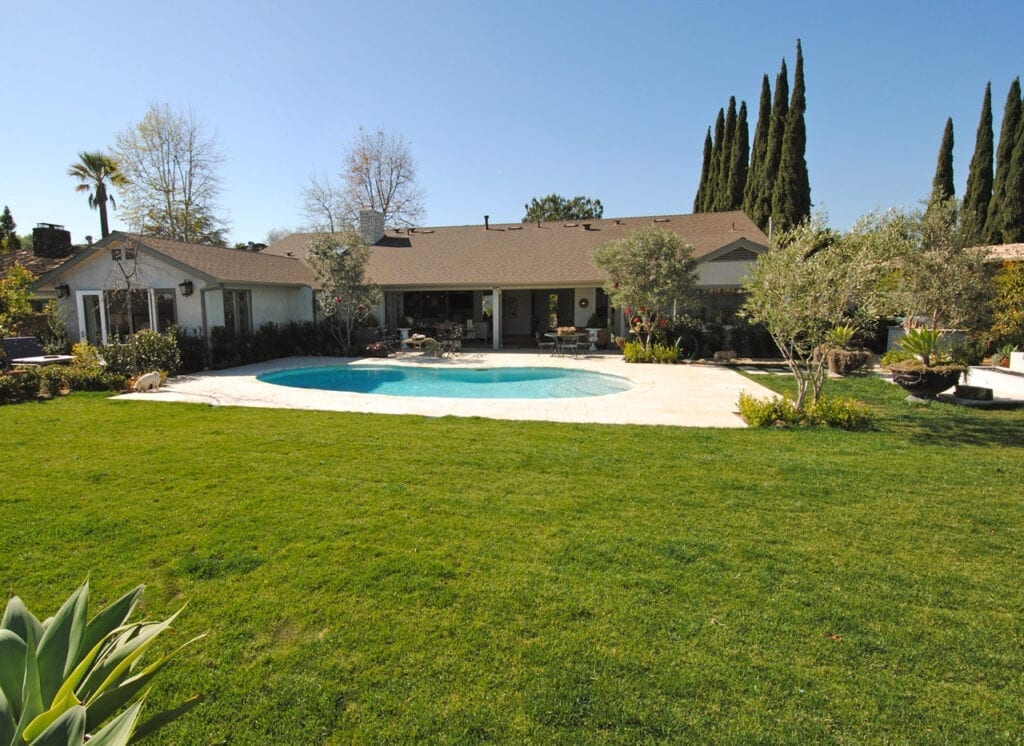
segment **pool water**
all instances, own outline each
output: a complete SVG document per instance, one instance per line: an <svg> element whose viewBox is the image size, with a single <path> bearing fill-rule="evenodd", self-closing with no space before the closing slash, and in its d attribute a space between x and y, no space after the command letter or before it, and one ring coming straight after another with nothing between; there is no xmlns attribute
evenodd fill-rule
<svg viewBox="0 0 1024 746"><path fill-rule="evenodd" d="M420 367L385 365L335 365L273 372L258 376L258 381L300 388L397 396L501 399L512 398L535 399L592 397L622 392L631 389L633 385L629 380L618 376L588 371L546 367L452 368Z"/></svg>

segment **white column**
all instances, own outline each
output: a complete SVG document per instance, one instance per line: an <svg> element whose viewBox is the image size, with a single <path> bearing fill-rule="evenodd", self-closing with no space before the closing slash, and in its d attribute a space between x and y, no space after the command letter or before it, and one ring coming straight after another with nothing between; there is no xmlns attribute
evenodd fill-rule
<svg viewBox="0 0 1024 746"><path fill-rule="evenodd" d="M492 288L492 318L493 322L492 335L492 347L495 351L500 350L502 309L501 292L501 288Z"/></svg>

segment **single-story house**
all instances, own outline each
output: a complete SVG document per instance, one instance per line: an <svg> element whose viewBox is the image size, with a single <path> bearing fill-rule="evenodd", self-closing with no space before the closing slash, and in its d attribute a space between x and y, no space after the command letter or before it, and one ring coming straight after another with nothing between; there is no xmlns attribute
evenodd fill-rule
<svg viewBox="0 0 1024 746"><path fill-rule="evenodd" d="M485 215L484 224L450 227L385 229L380 212L362 210L359 229L364 242L373 247L365 276L384 290L378 319L388 328L431 327L448 320L464 325L474 337L490 340L495 350L514 340L527 340L553 323L586 327L593 314L621 334L622 316L613 312L602 288L607 276L592 261L593 250L611 241L628 237L634 230L653 225L673 232L693 248L698 287L705 292L705 319L729 320L742 301L741 282L759 255L769 250L769 239L742 211L543 223L491 224ZM310 234L297 232L261 251L265 255L305 260Z"/></svg>
<svg viewBox="0 0 1024 746"><path fill-rule="evenodd" d="M587 326L595 313L601 325L622 333L622 313L614 313L602 288L606 277L591 260L595 249L650 224L674 232L693 248L699 288L705 291L705 319L728 320L741 303L741 282L758 255L768 250L768 238L742 211L593 220L564 223L490 224L450 227L385 229L381 213L365 209L360 216L360 234L372 249L366 277L384 291L377 319L388 328L435 327L446 321L464 325L469 335L500 348L503 344L528 340L551 324ZM69 335L95 343L142 328L164 329L173 324L207 333L222 325L239 332L251 332L265 322L314 321L318 313L314 293L318 283L305 255L311 234L295 233L259 252L203 246L116 231L42 275L35 286L38 294L66 299Z"/></svg>
<svg viewBox="0 0 1024 746"><path fill-rule="evenodd" d="M208 334L213 327L225 326L236 331L250 332L266 322L309 321L315 319L314 276L308 266L298 259L226 248L197 245L116 231L39 278L36 290L63 299L67 303L69 336L100 345L114 336L146 328L164 330L173 324Z"/></svg>

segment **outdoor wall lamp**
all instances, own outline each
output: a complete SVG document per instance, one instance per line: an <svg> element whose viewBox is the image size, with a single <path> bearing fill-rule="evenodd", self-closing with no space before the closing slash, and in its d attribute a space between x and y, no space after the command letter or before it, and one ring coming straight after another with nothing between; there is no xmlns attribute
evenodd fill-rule
<svg viewBox="0 0 1024 746"><path fill-rule="evenodd" d="M66 282L64 283L60 283L55 286L56 295L58 299L68 298L70 294L70 290L69 286Z"/></svg>
<svg viewBox="0 0 1024 746"><path fill-rule="evenodd" d="M183 296L188 296L192 295L194 287L192 279L187 279L179 284L180 291Z"/></svg>

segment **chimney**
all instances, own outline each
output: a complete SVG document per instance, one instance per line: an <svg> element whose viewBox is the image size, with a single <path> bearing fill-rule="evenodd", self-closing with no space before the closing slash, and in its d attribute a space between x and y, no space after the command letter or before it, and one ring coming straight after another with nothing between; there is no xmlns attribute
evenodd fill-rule
<svg viewBox="0 0 1024 746"><path fill-rule="evenodd" d="M385 235L383 214L377 210L367 209L361 209L359 212L359 230L361 239L365 245L376 245Z"/></svg>
<svg viewBox="0 0 1024 746"><path fill-rule="evenodd" d="M489 215L484 215L484 222L485 230L489 230Z"/></svg>
<svg viewBox="0 0 1024 746"><path fill-rule="evenodd" d="M39 223L33 230L33 251L36 256L51 258L62 258L70 255L72 250L70 233L62 225Z"/></svg>

